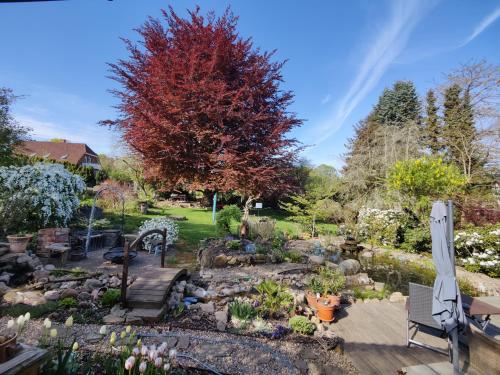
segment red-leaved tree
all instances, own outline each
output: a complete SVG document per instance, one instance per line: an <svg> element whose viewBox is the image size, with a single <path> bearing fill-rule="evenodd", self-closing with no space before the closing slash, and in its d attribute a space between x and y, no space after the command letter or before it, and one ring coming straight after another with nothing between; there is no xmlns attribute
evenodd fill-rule
<svg viewBox="0 0 500 375"><path fill-rule="evenodd" d="M292 92L280 90L282 62L271 62L272 53L263 53L253 47L251 40L240 38L236 30L237 19L229 9L218 19L212 11L204 18L197 8L189 13L189 19L180 18L171 7L168 12L163 11L166 27L158 20L150 18L138 31L142 39L139 45L125 39L130 57L111 65L112 78L121 84L122 89L112 91L120 100L118 107L121 115L117 120L103 123L115 125L122 131L124 139L142 158L147 176L163 183L168 189L181 184L190 188L224 192L234 191L247 198L247 211L252 201L259 196L290 188L290 169L298 151L298 141L285 136L294 126L300 126L302 122L287 110L293 98Z"/></svg>

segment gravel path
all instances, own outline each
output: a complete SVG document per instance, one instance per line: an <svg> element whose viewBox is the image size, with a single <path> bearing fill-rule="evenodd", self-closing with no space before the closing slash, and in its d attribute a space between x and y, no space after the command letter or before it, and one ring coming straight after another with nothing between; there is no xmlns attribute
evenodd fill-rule
<svg viewBox="0 0 500 375"><path fill-rule="evenodd" d="M147 344L157 344L166 341L170 348L175 347L178 352L192 356L225 374L245 375L249 374L270 375L313 374L359 374L344 355L331 350L326 350L316 341L312 338L291 335L288 339L274 340L210 331L170 329L168 325L157 325L153 327L142 326L137 328L139 336L143 336L142 341ZM82 325L76 323L71 330L71 335L75 335L82 349L92 351L102 349L102 342L98 334L100 326L93 324ZM29 344L36 344L41 336L43 320L39 319L30 321L26 330L23 334L24 341ZM53 323L61 336L65 336L66 330L63 324ZM108 334L113 331L120 333L125 326L108 326ZM179 358L179 362L194 366L195 362L189 359ZM0 327L6 327L8 317L1 317L0 322Z"/></svg>

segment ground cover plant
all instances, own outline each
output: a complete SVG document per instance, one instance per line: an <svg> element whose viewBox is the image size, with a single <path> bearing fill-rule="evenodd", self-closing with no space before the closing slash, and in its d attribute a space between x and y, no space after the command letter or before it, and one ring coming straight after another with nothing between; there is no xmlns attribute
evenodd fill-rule
<svg viewBox="0 0 500 375"><path fill-rule="evenodd" d="M310 321L307 317L298 315L295 316L289 319L289 324L293 332L300 333L300 334L309 335L313 334L316 329L316 325Z"/></svg>

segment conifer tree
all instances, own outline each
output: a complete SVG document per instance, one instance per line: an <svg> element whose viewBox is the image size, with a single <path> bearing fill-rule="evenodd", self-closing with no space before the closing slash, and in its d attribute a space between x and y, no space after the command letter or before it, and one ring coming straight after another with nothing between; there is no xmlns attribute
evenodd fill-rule
<svg viewBox="0 0 500 375"><path fill-rule="evenodd" d="M378 123L382 125L390 125L403 126L411 121L418 123L420 122L421 105L414 85L412 81L396 81L392 89L385 89L382 95L380 96L379 101L375 108L375 113Z"/></svg>
<svg viewBox="0 0 500 375"><path fill-rule="evenodd" d="M431 89L427 92L426 99L426 111L425 126L424 130L425 134L426 147L435 155L442 149L442 145L440 139L440 126L438 114L438 108L436 104L436 97L433 90Z"/></svg>

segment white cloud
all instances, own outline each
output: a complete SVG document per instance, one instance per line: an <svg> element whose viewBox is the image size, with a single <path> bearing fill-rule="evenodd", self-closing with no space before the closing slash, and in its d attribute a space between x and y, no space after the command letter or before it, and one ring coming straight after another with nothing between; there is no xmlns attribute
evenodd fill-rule
<svg viewBox="0 0 500 375"><path fill-rule="evenodd" d="M462 47L469 43L477 37L500 17L500 6L494 10L494 11L489 14L476 26L472 32L457 48Z"/></svg>
<svg viewBox="0 0 500 375"><path fill-rule="evenodd" d="M321 104L326 104L331 101L332 97L331 94L327 94L321 101Z"/></svg>
<svg viewBox="0 0 500 375"><path fill-rule="evenodd" d="M390 14L387 22L379 33L364 57L358 71L347 92L336 104L334 113L324 124L317 129L322 135L316 142L316 145L324 141L334 134L343 124L346 119L351 113L363 100L377 84L392 62L396 59L406 46L411 33L422 17L434 2L424 2L417 0L410 0L406 1L391 1Z"/></svg>

